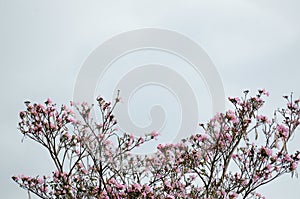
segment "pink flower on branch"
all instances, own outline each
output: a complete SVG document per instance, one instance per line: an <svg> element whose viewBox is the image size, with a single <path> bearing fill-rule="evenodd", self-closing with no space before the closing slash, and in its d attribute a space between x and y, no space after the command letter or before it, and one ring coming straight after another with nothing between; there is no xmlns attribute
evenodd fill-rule
<svg viewBox="0 0 300 199"><path fill-rule="evenodd" d="M157 138L159 133L155 131L141 137L136 137L131 134L118 132L116 125L117 121L113 114L116 104L120 102L121 97L117 96L114 103L105 101L103 97L97 97L98 105L101 117L100 121L96 121L90 114L93 108L86 103L78 104L72 102L71 106L80 114L76 118L74 112L65 105L59 108L48 98L44 104L36 104L26 103L26 110L20 112L20 118L19 129L24 136L33 140L46 148L56 169L50 177L44 177L15 176L11 178L23 188L41 198L88 198L107 199L114 198L118 199L133 198L156 198L160 199L173 198L251 198L265 198L254 190L286 173L295 174L300 158L299 152L292 153L287 149L291 138L300 122L300 114L299 101L288 99L287 107L276 111L277 117L269 119L265 116L257 114L264 104L263 96L270 95L266 90L262 89L254 97L248 96L248 90L242 98L228 98L233 103L234 109L217 115L205 124L200 125L204 131L184 139L178 143L164 143L157 146L157 152L152 155L133 155L131 151L143 144Z"/></svg>

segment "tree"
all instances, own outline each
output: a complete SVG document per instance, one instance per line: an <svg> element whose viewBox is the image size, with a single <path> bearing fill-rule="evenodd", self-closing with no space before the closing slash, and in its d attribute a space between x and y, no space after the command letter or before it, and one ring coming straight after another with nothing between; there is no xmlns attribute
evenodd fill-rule
<svg viewBox="0 0 300 199"><path fill-rule="evenodd" d="M283 96L287 101L287 107L274 112L273 118L269 119L265 116L258 113L264 103L263 97L269 94L264 90L259 90L256 96L248 97L248 91L244 91L244 96L240 98L228 98L235 108L224 113L219 113L206 124L200 124L202 131L187 138L176 144L161 144L157 146L157 152L153 155L132 155L131 151L144 143L157 138L158 133L154 131L143 137L136 137L131 134L120 133L116 127L117 122L113 114L113 110L120 100L118 95L114 103L107 102L100 96L97 100L101 115L101 122L94 121L90 114L93 107L86 103L78 104L71 103L81 117L76 119L73 111L64 105L59 108L48 99L44 105L28 103L25 111L20 112L20 119L19 128L22 134L40 144L48 150L56 169L51 176L32 177L21 175L12 177L22 188L42 198L169 198L220 198L224 199L243 198L265 198L255 191L260 187L287 173L296 174L296 169L300 159L299 151L291 153L288 149L288 145L296 129L300 123L300 99L294 101L292 96Z"/></svg>

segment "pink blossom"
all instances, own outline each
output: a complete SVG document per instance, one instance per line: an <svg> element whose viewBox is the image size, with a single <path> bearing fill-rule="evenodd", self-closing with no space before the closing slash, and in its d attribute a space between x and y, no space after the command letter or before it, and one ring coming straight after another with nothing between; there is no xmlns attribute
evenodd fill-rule
<svg viewBox="0 0 300 199"><path fill-rule="evenodd" d="M296 170L296 169L298 165L296 162L293 162L291 165L291 170Z"/></svg>
<svg viewBox="0 0 300 199"><path fill-rule="evenodd" d="M291 162L292 160L292 159L289 154L286 154L284 158L285 161Z"/></svg>
<svg viewBox="0 0 300 199"><path fill-rule="evenodd" d="M277 126L277 129L280 135L281 136L285 138L287 138L288 137L289 129L283 125L281 124Z"/></svg>
<svg viewBox="0 0 300 199"><path fill-rule="evenodd" d="M132 185L136 190L141 191L142 190L142 186L140 184L136 183Z"/></svg>
<svg viewBox="0 0 300 199"><path fill-rule="evenodd" d="M159 135L157 131L153 131L149 134L155 139L157 139L157 138Z"/></svg>

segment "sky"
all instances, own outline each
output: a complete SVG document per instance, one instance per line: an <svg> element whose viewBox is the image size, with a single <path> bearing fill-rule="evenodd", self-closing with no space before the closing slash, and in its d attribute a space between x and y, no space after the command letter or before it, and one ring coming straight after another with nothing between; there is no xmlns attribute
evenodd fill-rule
<svg viewBox="0 0 300 199"><path fill-rule="evenodd" d="M58 104L65 104L73 100L79 75L83 66L97 48L110 39L131 31L148 28L173 31L190 39L203 49L214 66L220 78L225 96L240 96L243 90L248 89L254 93L257 89L265 88L271 93L264 110L269 114L276 108L284 106L282 96L294 92L295 98L300 96L299 78L300 70L300 26L300 2L295 0L280 1L272 0L223 0L159 1L155 0L147 1L109 1L91 0L87 1L71 0L62 1L28 0L0 0L0 65L1 69L0 78L1 99L0 108L0 155L1 159L0 182L0 193L2 198L27 198L27 193L19 188L10 178L14 174L36 175L49 173L53 166L45 150L28 139L21 143L22 136L17 129L19 111L24 109L23 101L42 102L49 97ZM126 55L110 65L103 76L99 77L94 95L101 94L111 99L115 84L132 70L146 64L158 64L167 65L183 77L194 93L198 104L199 120L206 122L213 113L211 94L203 77L196 76L192 69L178 57L165 52L146 49ZM142 87L134 91L130 107L133 109L129 117L141 126L147 126L151 121L149 111L153 105L161 105L166 112L166 121L163 125L162 140L166 142L180 126L182 107L177 104L179 95L168 91L159 84L153 84L148 87ZM300 180L287 175L259 189L268 198L296 198L300 193ZM293 147L299 146L300 138L298 134L293 141ZM232 107L226 102L226 109Z"/></svg>

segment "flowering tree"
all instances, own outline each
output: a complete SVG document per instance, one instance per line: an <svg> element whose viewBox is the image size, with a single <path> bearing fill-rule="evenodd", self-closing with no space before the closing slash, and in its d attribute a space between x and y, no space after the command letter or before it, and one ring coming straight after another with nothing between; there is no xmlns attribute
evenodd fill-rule
<svg viewBox="0 0 300 199"><path fill-rule="evenodd" d="M101 115L101 122L95 121L90 115L93 107L85 103L78 105L71 103L81 117L75 119L75 114L66 105L59 108L48 99L44 104L27 104L27 110L20 112L19 129L23 135L37 142L47 149L56 168L50 176L36 177L30 177L22 175L12 177L22 188L42 198L97 198L102 199L117 198L164 198L168 199L183 198L220 198L224 199L243 198L265 198L255 191L260 187L287 173L295 174L300 157L299 151L292 153L288 151L288 144L300 122L300 99L296 100L286 96L287 108L275 111L273 118L269 119L265 116L257 114L264 103L263 97L269 94L264 90L259 90L257 95L253 97L248 97L248 90L242 98L229 98L230 102L234 105L234 109L217 115L206 124L200 124L202 132L191 136L175 144L160 144L157 148L157 152L153 155L132 155L131 151L142 144L157 138L158 134L154 131L143 137L136 137L131 134L118 132L116 126L117 122L113 114L113 110L119 101L118 95L114 103L107 102L100 96L97 100Z"/></svg>

